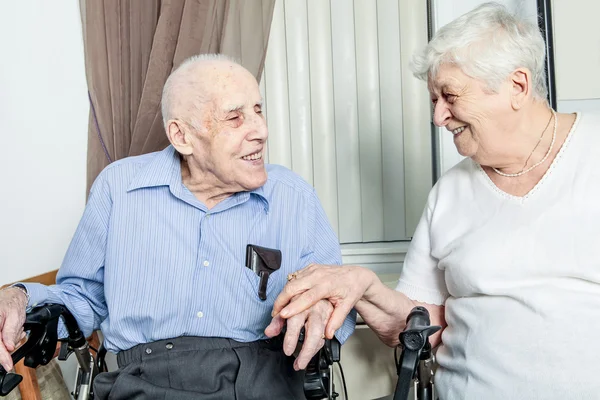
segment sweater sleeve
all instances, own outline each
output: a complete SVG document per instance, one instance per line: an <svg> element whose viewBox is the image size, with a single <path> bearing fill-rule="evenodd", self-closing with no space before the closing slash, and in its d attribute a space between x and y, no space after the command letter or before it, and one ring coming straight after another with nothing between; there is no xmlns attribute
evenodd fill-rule
<svg viewBox="0 0 600 400"><path fill-rule="evenodd" d="M438 266L438 260L431 255L431 238L430 231L432 211L429 205L425 208L407 252L396 290L403 293L410 298L415 301L438 305L443 305L445 301L449 296L444 277L444 272Z"/></svg>

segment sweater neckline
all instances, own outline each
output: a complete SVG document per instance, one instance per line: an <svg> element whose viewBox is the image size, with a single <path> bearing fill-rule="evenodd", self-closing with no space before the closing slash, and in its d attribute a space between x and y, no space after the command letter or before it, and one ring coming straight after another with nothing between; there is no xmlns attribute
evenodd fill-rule
<svg viewBox="0 0 600 400"><path fill-rule="evenodd" d="M532 189L523 196L518 196L510 194L504 191L497 186L483 169L480 164L472 160L472 162L478 170L481 175L483 175L483 179L488 183L497 194L504 198L519 202L524 202L535 194L549 178L552 173L556 168L567 149L573 135L573 133L576 129L580 120L581 114L580 112L576 112L576 118L569 131L566 138L559 151L547 170L542 177Z"/></svg>

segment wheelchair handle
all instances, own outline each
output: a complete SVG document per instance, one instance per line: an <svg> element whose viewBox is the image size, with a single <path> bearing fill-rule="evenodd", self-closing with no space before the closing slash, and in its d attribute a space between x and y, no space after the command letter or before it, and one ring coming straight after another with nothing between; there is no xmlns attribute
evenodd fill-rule
<svg viewBox="0 0 600 400"><path fill-rule="evenodd" d="M57 331L59 318L62 317L69 334L69 341L74 347L79 348L87 345L84 335L80 330L75 319L70 313L67 308L62 305L56 304L51 304L35 308L26 316L26 320L23 326L24 331L29 331L29 335L27 341L10 355L14 364L25 358L24 364L28 367L35 368L40 365L45 365L49 363L55 352L58 339ZM17 374L5 371L0 365L0 396L6 396L22 381L22 377Z"/></svg>
<svg viewBox="0 0 600 400"><path fill-rule="evenodd" d="M406 327L405 330L409 331L419 328L417 327L430 326L430 319L428 310L425 307L419 306L413 308L407 317Z"/></svg>
<svg viewBox="0 0 600 400"><path fill-rule="evenodd" d="M417 306L412 309L407 318L406 326L399 338L403 348L413 351L421 351L425 346L428 341L429 336L441 329L439 326L430 326L430 322L429 313L425 307Z"/></svg>
<svg viewBox="0 0 600 400"><path fill-rule="evenodd" d="M441 326L430 326L430 320L429 313L425 307L417 306L412 309L407 318L405 329L399 335L400 344L403 350L397 368L398 380L394 396L394 400L406 400L408 396L409 391L413 378L419 374L418 368L421 357L430 358L431 348L429 341L429 336L440 330ZM420 388L426 393L431 394L431 378L424 376Z"/></svg>

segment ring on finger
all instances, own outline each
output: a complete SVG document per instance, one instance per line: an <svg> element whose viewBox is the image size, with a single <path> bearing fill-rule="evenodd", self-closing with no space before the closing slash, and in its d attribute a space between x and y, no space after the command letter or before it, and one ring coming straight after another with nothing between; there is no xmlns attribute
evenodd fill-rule
<svg viewBox="0 0 600 400"><path fill-rule="evenodd" d="M287 275L287 281L292 281L292 280L297 278L297 274L299 273L296 272L294 272Z"/></svg>

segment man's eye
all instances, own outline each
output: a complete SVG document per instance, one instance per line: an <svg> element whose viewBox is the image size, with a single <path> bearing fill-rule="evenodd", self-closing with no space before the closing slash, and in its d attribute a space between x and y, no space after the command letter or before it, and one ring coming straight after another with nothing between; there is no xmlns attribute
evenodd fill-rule
<svg viewBox="0 0 600 400"><path fill-rule="evenodd" d="M231 121L235 121L239 119L241 117L237 116L234 116L230 117L226 120Z"/></svg>
<svg viewBox="0 0 600 400"><path fill-rule="evenodd" d="M457 96L452 94L445 94L445 96L447 100L449 103L453 103L456 100Z"/></svg>

